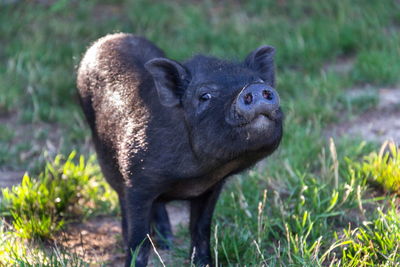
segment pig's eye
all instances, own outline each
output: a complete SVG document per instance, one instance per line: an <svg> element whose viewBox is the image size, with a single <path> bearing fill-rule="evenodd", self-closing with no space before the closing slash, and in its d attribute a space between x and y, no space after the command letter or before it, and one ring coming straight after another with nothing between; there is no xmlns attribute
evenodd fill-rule
<svg viewBox="0 0 400 267"><path fill-rule="evenodd" d="M204 102L210 100L211 98L211 94L209 93L206 93L202 94L199 98L199 100Z"/></svg>

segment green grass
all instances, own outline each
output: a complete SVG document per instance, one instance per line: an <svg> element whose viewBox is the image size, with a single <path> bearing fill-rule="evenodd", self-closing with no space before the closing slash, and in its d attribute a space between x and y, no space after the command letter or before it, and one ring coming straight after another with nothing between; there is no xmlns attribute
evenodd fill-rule
<svg viewBox="0 0 400 267"><path fill-rule="evenodd" d="M400 68L395 62L400 53L393 48L390 50L380 50L364 51L358 54L356 61L356 67L353 73L353 78L358 82L370 83L375 84L391 85L395 84L398 80L398 73L400 73Z"/></svg>
<svg viewBox="0 0 400 267"><path fill-rule="evenodd" d="M17 236L12 228L2 219L0 222L0 265L3 266L41 266L45 267L68 266L76 266L78 267L89 266L89 264L80 259L78 256L72 253L56 247L50 247L34 241L27 241L22 239Z"/></svg>
<svg viewBox="0 0 400 267"><path fill-rule="evenodd" d="M357 115L376 106L377 98L375 93L350 98L347 93L348 88L373 88L397 86L400 81L400 4L395 0L372 1L361 0L313 1L212 1L73 1L61 0L45 3L21 0L13 3L0 2L0 156L0 170L18 170L29 171L21 185L3 191L0 242L0 265L80 266L86 264L75 256L67 257L68 252L52 248L40 249L40 238L51 238L67 222L101 214L115 215L116 198L102 179L97 165L90 155L94 151L88 147L90 135L77 101L75 85L75 71L83 52L91 42L108 33L123 31L145 36L166 51L170 58L182 60L200 52L233 59L242 58L262 43L276 46L277 84L285 115L285 134L279 150L267 160L265 169L257 168L230 181L218 204L214 224L213 242L216 261L222 265L323 266L396 266L398 254L399 215L387 194L398 191L398 151L391 145L391 154L380 153L377 145L352 138L335 138L334 143L327 140L326 126ZM344 59L353 62L349 71L334 71L326 66ZM177 264L187 259L187 250L176 248L172 253ZM26 238L39 239L39 241L24 243ZM73 149L83 157L79 159L71 153ZM178 238L187 239L187 232L182 232Z"/></svg>
<svg viewBox="0 0 400 267"><path fill-rule="evenodd" d="M321 163L324 167L319 175L294 170L289 163L285 164L282 176L252 172L235 183L219 204L217 212L218 216L216 222L221 230L218 238L220 245L218 251L222 265L231 264L240 264L245 259L251 265L260 265L264 263L281 266L300 266L323 265L329 263L332 247L339 244L334 238L338 230L350 223L357 224L357 218L348 218L347 213L352 210L357 210L362 204L361 196L366 189L365 179L355 175L350 165L341 168L337 167L336 150L332 142L332 151L330 157L325 157L322 151L320 157Z"/></svg>
<svg viewBox="0 0 400 267"><path fill-rule="evenodd" d="M380 149L379 153L374 152L364 158L364 161L360 164L359 168L361 173L372 181L382 186L386 190L396 193L400 195L400 152L395 143L393 142L385 142Z"/></svg>
<svg viewBox="0 0 400 267"><path fill-rule="evenodd" d="M389 209L383 212L382 208L378 208L374 215L375 218L371 221L366 221L360 226L354 229L349 228L344 230L344 235L341 240L346 240L346 245L342 247L340 263L346 266L373 266L379 263L384 263L384 266L398 266L400 259L400 252L399 254L400 245L398 241L400 237L400 220L396 205L396 201L394 198Z"/></svg>
<svg viewBox="0 0 400 267"><path fill-rule="evenodd" d="M64 224L66 220L73 220L75 217L97 215L105 213L110 214L116 213L117 209L117 198L115 193L101 177L98 165L94 163L93 157L87 163L82 155L76 164L74 160L76 152L72 152L65 161L61 155L57 156L53 162L47 163L44 171L36 178L32 178L27 174L25 174L20 185L14 186L10 189L6 188L2 190L2 200L0 203L0 215L7 217L11 217L13 226L19 237L30 239L47 239L52 237Z"/></svg>

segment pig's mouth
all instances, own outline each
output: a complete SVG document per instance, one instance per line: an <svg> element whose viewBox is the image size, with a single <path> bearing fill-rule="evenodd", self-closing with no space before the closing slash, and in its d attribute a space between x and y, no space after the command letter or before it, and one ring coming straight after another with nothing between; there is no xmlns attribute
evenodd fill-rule
<svg viewBox="0 0 400 267"><path fill-rule="evenodd" d="M279 123L282 119L282 112L278 109L268 114L265 113L255 114L253 118L250 119L246 118L237 118L237 124L234 126L241 128L245 128L249 127L254 128L259 128L259 127L263 128L269 126L274 123Z"/></svg>
<svg viewBox="0 0 400 267"><path fill-rule="evenodd" d="M248 131L248 130L258 132L263 132L267 131L275 126L275 122L269 115L263 114L257 114L252 120L245 124L243 124L240 126L239 127Z"/></svg>
<svg viewBox="0 0 400 267"><path fill-rule="evenodd" d="M260 115L256 115L254 119L253 119L248 123L244 126L248 125L255 126L262 124L270 124L272 120L269 115L263 114L258 114Z"/></svg>
<svg viewBox="0 0 400 267"><path fill-rule="evenodd" d="M251 120L241 124L236 128L240 136L245 139L245 144L247 145L246 150L251 151L257 151L264 148L269 148L277 142L279 143L281 137L282 127L282 113L279 109L276 114L265 114L263 113L255 115Z"/></svg>

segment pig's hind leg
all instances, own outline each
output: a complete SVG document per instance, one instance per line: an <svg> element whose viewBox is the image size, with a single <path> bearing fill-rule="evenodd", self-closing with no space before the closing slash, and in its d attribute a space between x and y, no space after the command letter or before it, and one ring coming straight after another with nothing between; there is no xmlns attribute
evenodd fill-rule
<svg viewBox="0 0 400 267"><path fill-rule="evenodd" d="M157 201L153 203L152 212L153 235L158 248L163 249L169 249L172 243L173 236L170 222L167 210L166 209L165 202L159 202Z"/></svg>
<svg viewBox="0 0 400 267"><path fill-rule="evenodd" d="M150 234L150 227L151 213L154 200L153 194L148 192L147 190L143 190L141 186L137 186L139 189L131 187L126 189L125 196L125 209L126 213L125 216L127 225L128 243L125 265L125 267L130 267L131 265L132 258L134 258L135 264L134 266L139 267L146 267L151 246L150 242L147 237L147 234Z"/></svg>
<svg viewBox="0 0 400 267"><path fill-rule="evenodd" d="M126 215L126 206L125 199L123 195L124 194L119 194L119 199L121 211L121 217L122 231L122 235L124 243L124 248L126 249L128 246L128 227Z"/></svg>

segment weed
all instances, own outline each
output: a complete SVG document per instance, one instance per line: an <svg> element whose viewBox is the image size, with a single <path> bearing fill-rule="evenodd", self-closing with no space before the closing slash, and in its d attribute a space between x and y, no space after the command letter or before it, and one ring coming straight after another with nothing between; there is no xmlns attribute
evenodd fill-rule
<svg viewBox="0 0 400 267"><path fill-rule="evenodd" d="M86 216L103 212L112 213L116 213L117 201L115 194L103 180L99 174L99 170L92 157L86 164L83 156L79 157L79 161L76 165L73 161L77 152L72 152L64 162L61 155L57 156L53 162L47 163L44 171L36 178L32 178L27 174L24 175L21 185L14 186L10 191L8 188L2 190L3 196L1 209L3 216L8 216L12 218L12 222L19 236L26 238L49 238L64 225L65 219L72 218L72 216Z"/></svg>
<svg viewBox="0 0 400 267"><path fill-rule="evenodd" d="M78 267L89 266L89 264L85 262L72 253L57 247L58 246L51 247L32 241L27 241L19 238L16 232L2 219L0 222L0 266L41 266L45 267L68 266L76 266Z"/></svg>
<svg viewBox="0 0 400 267"><path fill-rule="evenodd" d="M386 190L400 194L400 152L395 143L386 141L382 146L379 153L374 152L364 158L364 161L360 164L358 166L360 172L367 177L372 181L381 185Z"/></svg>
<svg viewBox="0 0 400 267"><path fill-rule="evenodd" d="M397 266L400 261L400 243L397 241L400 240L400 215L397 210L395 200L392 200L391 206L388 211L384 213L381 207L377 209L377 218L370 221L364 222L362 226L353 229L349 228L344 230L344 239L348 240L348 244L342 248L342 255L340 259L342 266L375 266L379 265L390 266Z"/></svg>

